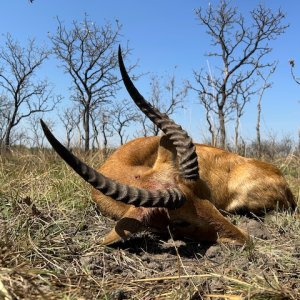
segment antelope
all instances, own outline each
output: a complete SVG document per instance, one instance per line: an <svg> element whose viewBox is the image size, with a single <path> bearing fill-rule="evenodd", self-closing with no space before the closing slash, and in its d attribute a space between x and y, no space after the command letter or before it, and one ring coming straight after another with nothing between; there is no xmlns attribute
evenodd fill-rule
<svg viewBox="0 0 300 300"><path fill-rule="evenodd" d="M258 214L278 208L285 209L295 209L296 205L293 195L286 181L278 168L270 164L253 159L243 157L208 145L194 144L188 133L167 116L147 102L134 85L125 68L120 47L118 53L120 73L125 86L129 94L135 103L146 116L161 129L164 135L158 136L137 138L118 148L104 163L98 171L92 168L83 162L62 145L54 136L41 119L41 124L46 137L54 149L68 165L76 171L82 178L93 186L92 197L103 215L117 220L115 227L102 238L102 245L109 245L126 239L135 233L146 230L161 233L171 231L176 237L208 242L228 242L243 245L249 241L249 235L231 223L221 212L235 213L246 212Z"/></svg>

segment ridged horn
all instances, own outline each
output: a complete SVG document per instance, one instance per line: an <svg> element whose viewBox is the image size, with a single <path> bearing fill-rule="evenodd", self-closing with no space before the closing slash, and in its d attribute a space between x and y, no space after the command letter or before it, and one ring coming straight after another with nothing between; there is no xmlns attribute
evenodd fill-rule
<svg viewBox="0 0 300 300"><path fill-rule="evenodd" d="M69 166L86 181L92 185L96 189L100 191L105 195L122 202L136 206L151 207L164 207L170 209L175 209L183 205L186 199L179 189L174 188L172 189L148 191L150 190L141 189L117 182L103 175L87 165L74 155L67 149L56 139L42 119L40 120L42 128L47 139L54 149Z"/></svg>
<svg viewBox="0 0 300 300"><path fill-rule="evenodd" d="M182 178L186 179L195 180L199 179L199 171L198 160L195 148L195 146L186 131L184 130L165 114L161 113L158 109L155 108L147 101L144 98L139 92L133 83L129 76L124 64L122 56L121 47L119 46L118 56L119 62L119 66L123 81L128 92L135 103L146 116L163 131L166 135L172 142L176 149L178 157L179 167L179 171Z"/></svg>

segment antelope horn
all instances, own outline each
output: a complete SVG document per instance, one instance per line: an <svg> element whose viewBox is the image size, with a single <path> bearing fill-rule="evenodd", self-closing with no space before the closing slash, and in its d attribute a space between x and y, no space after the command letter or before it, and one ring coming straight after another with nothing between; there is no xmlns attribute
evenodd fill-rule
<svg viewBox="0 0 300 300"><path fill-rule="evenodd" d="M199 172L198 161L196 152L195 147L191 139L185 130L184 130L165 114L161 113L158 109L155 108L147 101L144 98L139 92L134 85L127 72L124 64L122 56L121 47L119 46L118 56L119 62L119 66L123 81L128 92L135 103L148 118L161 129L172 142L175 147L178 157L179 167L179 171L182 178L186 179L195 180L199 179Z"/></svg>
<svg viewBox="0 0 300 300"><path fill-rule="evenodd" d="M96 189L115 200L136 206L151 207L164 207L170 209L175 209L183 205L186 199L179 189L174 188L170 189L149 191L150 190L141 189L124 184L119 183L113 180L108 178L94 169L90 167L75 156L56 139L42 119L40 120L42 128L47 139L54 149L69 166L86 181L92 185Z"/></svg>

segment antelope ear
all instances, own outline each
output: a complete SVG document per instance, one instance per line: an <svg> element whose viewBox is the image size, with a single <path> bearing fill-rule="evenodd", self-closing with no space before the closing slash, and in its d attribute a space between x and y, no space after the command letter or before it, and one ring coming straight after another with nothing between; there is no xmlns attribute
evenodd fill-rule
<svg viewBox="0 0 300 300"><path fill-rule="evenodd" d="M170 140L168 139L166 135L163 135L160 140L157 157L155 164L155 165L165 163L170 163L174 165L176 161L176 157L177 155L176 150L174 146Z"/></svg>

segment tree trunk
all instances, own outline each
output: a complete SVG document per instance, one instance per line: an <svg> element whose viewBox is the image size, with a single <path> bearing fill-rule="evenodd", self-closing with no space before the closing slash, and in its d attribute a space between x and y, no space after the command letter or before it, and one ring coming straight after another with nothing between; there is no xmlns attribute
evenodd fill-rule
<svg viewBox="0 0 300 300"><path fill-rule="evenodd" d="M73 130L68 130L67 128L67 135L66 133L67 137L66 135L67 141L67 148L70 149L71 143L71 131Z"/></svg>
<svg viewBox="0 0 300 300"><path fill-rule="evenodd" d="M103 146L106 152L106 150L108 145L108 141L104 128L103 131Z"/></svg>
<svg viewBox="0 0 300 300"><path fill-rule="evenodd" d="M239 151L238 143L239 137L239 128L240 118L241 117L237 116L235 128L235 152L238 153Z"/></svg>
<svg viewBox="0 0 300 300"><path fill-rule="evenodd" d="M218 113L219 120L220 132L220 145L219 145L221 148L226 149L226 137L225 120L223 109L219 108Z"/></svg>
<svg viewBox="0 0 300 300"><path fill-rule="evenodd" d="M211 145L215 147L217 146L217 141L214 131L212 131L214 130L210 131L211 135Z"/></svg>
<svg viewBox="0 0 300 300"><path fill-rule="evenodd" d="M213 146L217 146L216 134L215 133L215 128L214 128L212 120L211 120L208 108L204 107L206 108L206 118L208 125L208 129L210 133L211 137L211 145Z"/></svg>
<svg viewBox="0 0 300 300"><path fill-rule="evenodd" d="M9 121L6 131L4 139L4 148L7 149L10 147L11 143L11 136L12 128L14 127L14 123L16 118L16 109L12 115L11 119Z"/></svg>
<svg viewBox="0 0 300 300"><path fill-rule="evenodd" d="M90 118L89 109L90 108L86 107L84 112L83 115L83 121L84 137L84 151L87 152L89 151L90 147Z"/></svg>
<svg viewBox="0 0 300 300"><path fill-rule="evenodd" d="M4 148L7 149L9 148L10 144L10 138L12 127L11 122L8 126L8 128L7 128L4 140Z"/></svg>
<svg viewBox="0 0 300 300"><path fill-rule="evenodd" d="M120 144L123 145L124 143L123 139L123 135L120 129L118 133L119 134L120 140Z"/></svg>
<svg viewBox="0 0 300 300"><path fill-rule="evenodd" d="M257 141L257 157L260 158L261 158L261 144L260 129L260 125L261 109L261 98L260 98L257 105L257 112L258 110L257 119L256 129Z"/></svg>

